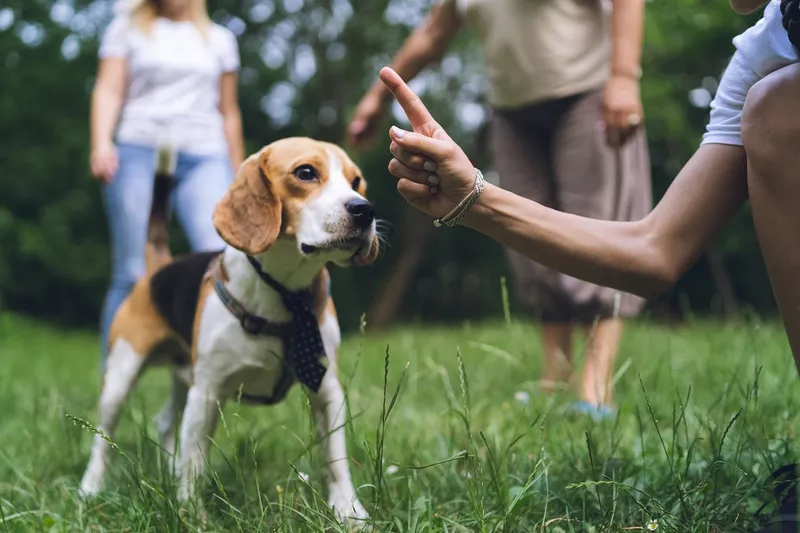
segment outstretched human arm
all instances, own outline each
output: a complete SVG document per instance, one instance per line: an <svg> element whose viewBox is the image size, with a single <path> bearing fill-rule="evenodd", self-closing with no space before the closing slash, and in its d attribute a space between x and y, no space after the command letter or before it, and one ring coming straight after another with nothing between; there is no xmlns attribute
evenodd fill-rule
<svg viewBox="0 0 800 533"><path fill-rule="evenodd" d="M440 59L461 27L462 21L456 7L456 1L446 0L435 5L421 25L415 29L405 41L393 59L392 67L404 80L409 81L418 75L429 64ZM372 142L392 95L380 81L376 81L358 104L348 130L348 142L356 148L364 148Z"/></svg>
<svg viewBox="0 0 800 533"><path fill-rule="evenodd" d="M536 261L572 276L646 297L656 296L675 282L697 259L721 229L747 200L746 157L742 147L704 144L681 171L657 207L643 220L635 222L602 221L559 212L488 184L479 200L463 220L463 225L481 232ZM435 121L421 101L391 69L383 68L380 79L395 96L407 115L415 133L392 128L390 149L395 157L389 164L389 171L398 178L398 190L410 204L434 217L444 216L473 189L475 170L464 153ZM434 187L428 179L435 172Z"/></svg>

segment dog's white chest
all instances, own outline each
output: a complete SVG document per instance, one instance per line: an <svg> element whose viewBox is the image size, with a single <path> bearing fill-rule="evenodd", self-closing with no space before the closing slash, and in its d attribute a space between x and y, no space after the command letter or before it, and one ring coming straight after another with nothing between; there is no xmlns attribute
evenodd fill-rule
<svg viewBox="0 0 800 533"><path fill-rule="evenodd" d="M283 362L283 343L280 338L269 336L256 336L246 333L236 317L232 315L220 300L216 294L210 294L200 319L197 343L197 361L195 367L195 379L217 384L225 393L235 396L241 391L244 395L265 398L271 397L285 370Z"/></svg>

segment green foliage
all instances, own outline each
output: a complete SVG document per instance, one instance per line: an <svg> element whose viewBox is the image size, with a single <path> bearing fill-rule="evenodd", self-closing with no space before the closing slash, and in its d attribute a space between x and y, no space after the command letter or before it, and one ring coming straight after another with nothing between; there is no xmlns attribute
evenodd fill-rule
<svg viewBox="0 0 800 533"><path fill-rule="evenodd" d="M88 102L96 63L97 33L110 20L110 2L78 0L8 0L0 10L13 12L13 25L0 31L0 246L0 293L4 306L51 319L87 324L95 322L109 276L108 237L99 187L88 175ZM354 105L430 4L422 1L346 0L279 2L268 0L208 0L215 20L228 24L235 15L246 23L239 38L243 67L240 90L248 151L288 135L305 135L340 143ZM691 106L686 95L706 78L717 78L733 49L730 38L757 19L735 15L725 1L675 0L668 2L648 2L643 90L651 148L655 190L658 198L697 146L708 112ZM404 319L447 320L501 315L503 303L496 297L499 280L507 271L501 247L474 233L458 229L435 232L404 303ZM333 288L345 327L353 327L397 260L403 236L399 231L407 208L395 192L393 179L388 175L386 137L382 136L372 151L353 155L364 170L381 215L394 227L388 238L393 245L370 270L335 270ZM452 68L430 68L423 96L439 120L476 155L477 164L486 164L486 153L476 151L476 132L458 120L458 104L483 102L480 54L471 36L464 31L446 59ZM725 232L720 242L740 297L760 310L771 310L773 306L749 217L743 215ZM708 310L715 294L703 261L661 303L671 305L681 293L689 293L693 306ZM315 61L310 79L296 65L308 67L310 56ZM186 249L180 235L173 240L179 251Z"/></svg>
<svg viewBox="0 0 800 533"><path fill-rule="evenodd" d="M627 329L615 378L619 419L596 422L568 411L569 392L543 395L536 386L542 359L535 328L526 322L498 322L477 327L399 329L389 335L344 338L340 374L348 398L347 442L350 467L359 496L380 532L619 532L639 529L656 520L659 532L754 532L754 511L770 501L769 472L798 457L799 397L788 393L797 379L779 324L694 324L687 328L669 329L638 323ZM77 485L89 458L99 385L94 335L53 329L0 314L0 345L5 369L0 377L0 531L153 531L261 531L302 532L341 531L326 508L325 482L320 471L326 460L319 446L303 391L294 387L285 402L273 407L242 406L232 401L225 406L207 458L211 471L202 493L207 513L204 526L175 500L175 481L159 448L153 418L167 395L168 375L157 368L146 373L123 411L105 493L86 503L77 497Z"/></svg>

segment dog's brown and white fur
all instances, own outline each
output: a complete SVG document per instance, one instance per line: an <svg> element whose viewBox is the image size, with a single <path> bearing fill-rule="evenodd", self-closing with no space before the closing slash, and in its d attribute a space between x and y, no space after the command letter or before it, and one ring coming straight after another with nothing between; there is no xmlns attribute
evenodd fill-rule
<svg viewBox="0 0 800 533"><path fill-rule="evenodd" d="M315 309L328 360L328 370L317 394L306 388L324 451L329 503L341 520L368 516L356 495L350 475L344 432L345 413L344 396L337 375L337 354L340 344L340 332L333 302L327 293L328 261L342 266L371 263L378 255L378 239L370 205L370 224L355 222L351 204L368 205L364 197L366 184L356 166L340 147L306 138L291 138L274 142L245 160L227 194L217 205L212 222L228 246L221 254L221 266L226 275L226 288L249 312L282 324L292 319L277 293L261 280L245 255L255 256L265 271L290 290L312 289ZM154 208L146 253L148 270L116 313L109 335L109 353L99 404L99 429L112 436L125 400L145 366L155 364L170 364L173 374L171 395L156 419L163 447L171 453L180 421L180 446L177 462L180 500L194 498L221 406L240 392L252 396L271 396L282 370L280 338L249 335L219 299L207 275L195 287L196 301L182 309L179 296L171 296L179 318L191 326L191 335L177 333L175 317L170 321L157 305L159 295L152 281L160 270L175 264L166 246L165 214ZM108 441L96 435L81 486L83 495L97 494L102 487L110 451Z"/></svg>

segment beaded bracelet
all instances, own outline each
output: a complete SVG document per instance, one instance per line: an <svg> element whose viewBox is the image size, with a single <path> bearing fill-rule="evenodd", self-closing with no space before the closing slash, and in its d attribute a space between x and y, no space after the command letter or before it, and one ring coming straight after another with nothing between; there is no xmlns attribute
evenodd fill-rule
<svg viewBox="0 0 800 533"><path fill-rule="evenodd" d="M482 193L485 183L483 175L479 169L475 168L476 177L473 191L463 199L446 215L434 220L434 226L439 227L443 225L450 227L457 225L466 214L477 201Z"/></svg>

